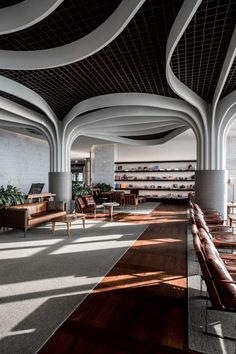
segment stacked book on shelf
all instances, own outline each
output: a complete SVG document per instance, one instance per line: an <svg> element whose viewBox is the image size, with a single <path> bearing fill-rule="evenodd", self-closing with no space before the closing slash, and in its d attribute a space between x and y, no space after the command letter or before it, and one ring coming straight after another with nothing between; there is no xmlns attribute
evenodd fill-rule
<svg viewBox="0 0 236 354"><path fill-rule="evenodd" d="M144 195L151 198L185 199L188 195L188 192L194 191L194 188L196 161L192 160L187 161L185 160L180 160L176 161L129 162L115 163L115 189L120 190L125 190L132 193L132 190L139 195ZM152 189L153 193L149 194Z"/></svg>

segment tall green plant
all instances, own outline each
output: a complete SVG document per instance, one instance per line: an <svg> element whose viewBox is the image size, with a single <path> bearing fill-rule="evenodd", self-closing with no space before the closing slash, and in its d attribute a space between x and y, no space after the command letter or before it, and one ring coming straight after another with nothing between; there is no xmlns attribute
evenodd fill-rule
<svg viewBox="0 0 236 354"><path fill-rule="evenodd" d="M7 185L7 186L5 189L3 185L1 185L0 190L0 205L8 205L23 204L24 202L24 194L16 187L11 185Z"/></svg>
<svg viewBox="0 0 236 354"><path fill-rule="evenodd" d="M79 183L73 183L72 188L72 197L75 198L75 196L76 196L81 195L79 196L87 195L92 193L91 187L85 184Z"/></svg>

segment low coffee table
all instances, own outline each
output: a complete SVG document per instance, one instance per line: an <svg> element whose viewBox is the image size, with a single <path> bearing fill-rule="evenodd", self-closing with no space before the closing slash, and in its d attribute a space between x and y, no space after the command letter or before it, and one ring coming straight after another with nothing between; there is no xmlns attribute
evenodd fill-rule
<svg viewBox="0 0 236 354"><path fill-rule="evenodd" d="M71 223L80 219L82 220L83 228L85 228L85 220L86 214L80 213L72 213L70 214L69 214L56 218L52 220L52 233L55 234L55 228L56 222L59 222L67 224L67 236L69 236L70 235Z"/></svg>
<svg viewBox="0 0 236 354"><path fill-rule="evenodd" d="M118 206L121 204L114 202L104 202L106 203L101 204L105 207L103 208L108 207L109 215L111 220L113 220L113 210L114 206Z"/></svg>

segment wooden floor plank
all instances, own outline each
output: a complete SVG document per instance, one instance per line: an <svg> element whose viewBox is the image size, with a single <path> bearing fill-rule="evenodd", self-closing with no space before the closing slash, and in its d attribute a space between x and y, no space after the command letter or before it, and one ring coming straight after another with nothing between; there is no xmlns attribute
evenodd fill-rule
<svg viewBox="0 0 236 354"><path fill-rule="evenodd" d="M83 302L62 325L41 349L39 354L58 353L72 353L90 354L94 353L111 354L124 354L133 353L138 354L193 353L187 349L187 267L186 244L186 230L187 226L186 207L182 205L162 205L150 215L116 215L113 221L119 221L149 224L149 226L141 236Z"/></svg>

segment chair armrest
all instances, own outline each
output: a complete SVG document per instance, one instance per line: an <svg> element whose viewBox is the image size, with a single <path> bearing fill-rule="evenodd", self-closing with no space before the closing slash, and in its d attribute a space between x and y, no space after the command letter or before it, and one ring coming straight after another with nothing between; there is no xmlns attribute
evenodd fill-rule
<svg viewBox="0 0 236 354"><path fill-rule="evenodd" d="M204 217L221 216L222 218L222 216L219 212L215 211L207 211L205 212L204 213Z"/></svg>
<svg viewBox="0 0 236 354"><path fill-rule="evenodd" d="M222 231L232 232L233 230L233 228L228 225L216 224L212 225L207 225L211 233L213 232Z"/></svg>
<svg viewBox="0 0 236 354"><path fill-rule="evenodd" d="M236 281L224 280L225 279L220 280L222 279L215 279L216 282L223 283L228 284L226 283L231 284L236 284Z"/></svg>
<svg viewBox="0 0 236 354"><path fill-rule="evenodd" d="M18 208L20 209L14 208L7 208L3 210L1 210L0 215L0 225L4 227L16 228L21 229L26 229L28 224L28 218L27 220L28 212L26 208Z"/></svg>
<svg viewBox="0 0 236 354"><path fill-rule="evenodd" d="M204 210L209 210L218 211L214 208L205 208L202 210L206 211Z"/></svg>

